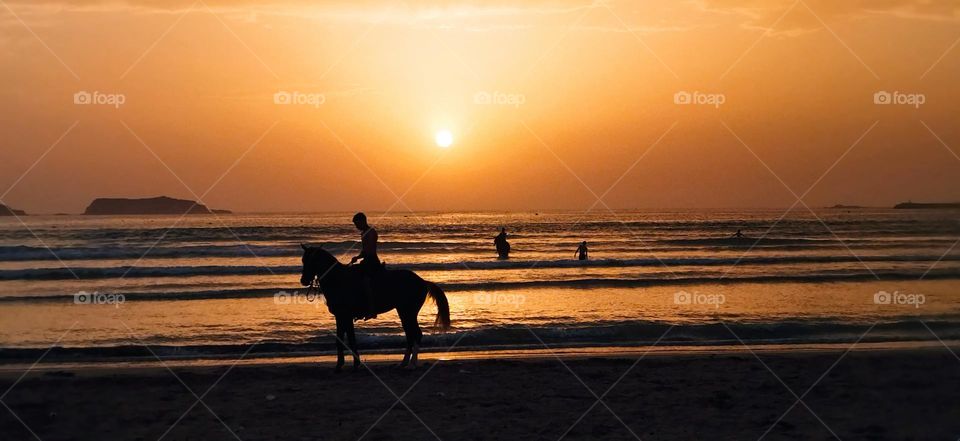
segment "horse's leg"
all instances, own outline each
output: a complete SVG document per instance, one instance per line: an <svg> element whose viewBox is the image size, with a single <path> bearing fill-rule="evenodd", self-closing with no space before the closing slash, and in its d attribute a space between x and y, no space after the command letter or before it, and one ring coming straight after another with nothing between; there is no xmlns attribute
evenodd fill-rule
<svg viewBox="0 0 960 441"><path fill-rule="evenodd" d="M411 369L414 369L418 367L418 358L419 346L419 342L415 342L412 347L412 354L410 366Z"/></svg>
<svg viewBox="0 0 960 441"><path fill-rule="evenodd" d="M399 365L399 367L406 367L410 361L412 350L412 341L409 333L405 331L406 343L406 347L403 359Z"/></svg>
<svg viewBox="0 0 960 441"><path fill-rule="evenodd" d="M344 357L344 340L346 332L345 327L341 325L343 321L340 317L336 317L337 360L335 371L340 372L345 362Z"/></svg>
<svg viewBox="0 0 960 441"><path fill-rule="evenodd" d="M414 340L414 332L411 326L411 317L407 311L402 312L398 311L401 320L405 335L406 343L406 350L402 362L400 363L400 367L406 367L409 363L411 357ZM413 317L412 319L415 324L416 317Z"/></svg>
<svg viewBox="0 0 960 441"><path fill-rule="evenodd" d="M409 369L415 369L418 365L418 359L419 347L423 334L419 325L418 316L426 297L426 292L420 290L421 294L414 298L409 298L409 308L403 308L408 312L406 315L407 319L404 326L408 341L409 349L411 355ZM411 289L412 293L422 288L422 279L417 285L417 289Z"/></svg>
<svg viewBox="0 0 960 441"><path fill-rule="evenodd" d="M418 358L419 346L423 335L420 326L416 319L416 316L414 316L411 326L413 332L411 334L412 345L411 352L410 368L416 368L418 365Z"/></svg>
<svg viewBox="0 0 960 441"><path fill-rule="evenodd" d="M357 347L355 333L355 327L353 321L349 320L346 326L346 330L348 339L348 345L353 357L354 366L353 367L355 371L358 370L361 364L360 360L360 356Z"/></svg>

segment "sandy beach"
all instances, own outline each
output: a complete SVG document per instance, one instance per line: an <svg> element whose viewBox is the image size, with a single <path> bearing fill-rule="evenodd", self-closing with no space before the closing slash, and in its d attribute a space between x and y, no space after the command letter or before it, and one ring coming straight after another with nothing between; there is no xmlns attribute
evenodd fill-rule
<svg viewBox="0 0 960 441"><path fill-rule="evenodd" d="M542 356L525 359L435 360L428 354L419 370L400 370L386 362L374 362L355 372L334 373L329 364L286 363L230 366L34 370L14 385L19 373L8 371L2 376L3 402L13 411L0 414L0 429L7 440L189 440L193 439L288 440L427 439L456 440L505 439L633 439L656 440L718 439L956 439L960 434L956 393L960 388L960 361L944 347L923 349L851 351L838 362L843 351L671 354L595 358Z"/></svg>

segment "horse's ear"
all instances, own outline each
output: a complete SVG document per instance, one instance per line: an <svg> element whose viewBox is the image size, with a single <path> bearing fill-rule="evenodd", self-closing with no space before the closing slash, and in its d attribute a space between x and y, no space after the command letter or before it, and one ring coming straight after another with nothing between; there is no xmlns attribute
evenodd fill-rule
<svg viewBox="0 0 960 441"><path fill-rule="evenodd" d="M300 244L301 248L305 251L309 249L308 248L306 244L302 243Z"/></svg>

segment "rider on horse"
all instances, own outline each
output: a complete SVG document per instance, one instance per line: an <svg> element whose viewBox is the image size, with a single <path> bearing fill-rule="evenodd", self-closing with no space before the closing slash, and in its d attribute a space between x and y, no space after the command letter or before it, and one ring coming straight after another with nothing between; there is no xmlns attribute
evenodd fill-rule
<svg viewBox="0 0 960 441"><path fill-rule="evenodd" d="M359 212L353 216L353 222L356 227L361 233L361 250L359 254L351 259L351 265L359 260L363 275L363 281L366 309L364 320L372 319L377 317L374 306L373 279L382 268L381 263L377 254L377 245L378 235L375 229L368 225L366 214Z"/></svg>

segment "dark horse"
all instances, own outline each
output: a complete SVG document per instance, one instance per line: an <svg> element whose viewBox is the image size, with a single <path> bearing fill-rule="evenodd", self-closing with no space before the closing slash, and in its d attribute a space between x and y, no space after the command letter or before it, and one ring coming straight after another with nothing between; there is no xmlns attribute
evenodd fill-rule
<svg viewBox="0 0 960 441"><path fill-rule="evenodd" d="M335 316L337 331L337 372L344 364L344 338L348 343L354 359L354 370L360 366L360 360L356 345L354 320L367 315L361 268L342 264L330 253L322 248L301 245L304 251L301 284L309 287L316 282L326 301L329 311ZM435 325L444 331L450 327L449 305L443 290L434 283L426 281L410 270L383 270L376 276L373 284L374 292L374 313L381 314L396 308L406 336L406 350L401 366L416 367L420 341L423 335L418 322L418 314L428 294L437 304L438 310Z"/></svg>

